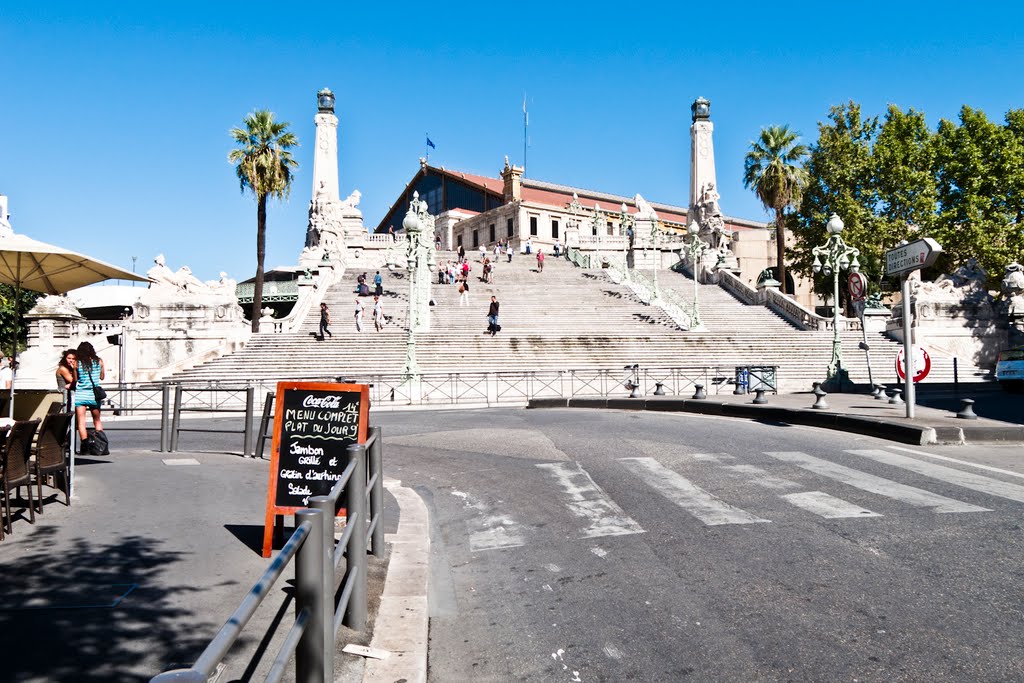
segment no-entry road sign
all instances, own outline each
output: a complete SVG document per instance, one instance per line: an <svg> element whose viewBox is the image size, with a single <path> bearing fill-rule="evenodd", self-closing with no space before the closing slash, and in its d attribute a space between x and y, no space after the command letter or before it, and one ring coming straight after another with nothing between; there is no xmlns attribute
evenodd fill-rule
<svg viewBox="0 0 1024 683"><path fill-rule="evenodd" d="M928 376L931 368L931 361L930 356L924 348L920 346L913 346L913 371L914 373L913 382L920 382ZM900 349L897 354L895 365L897 373L900 379L905 381L906 377L904 355L904 350Z"/></svg>
<svg viewBox="0 0 1024 683"><path fill-rule="evenodd" d="M942 247L933 238L923 238L885 252L886 272L888 276L900 275L915 270L924 268L933 264L942 251Z"/></svg>

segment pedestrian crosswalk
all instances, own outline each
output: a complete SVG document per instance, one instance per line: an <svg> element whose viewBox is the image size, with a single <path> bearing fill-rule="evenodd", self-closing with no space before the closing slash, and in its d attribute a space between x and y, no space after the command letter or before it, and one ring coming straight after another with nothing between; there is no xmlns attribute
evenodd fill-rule
<svg viewBox="0 0 1024 683"><path fill-rule="evenodd" d="M562 515L578 540L646 533L640 522L647 505L638 505L638 500L650 501L652 495L680 513L676 523L712 527L767 524L800 515L813 519L870 524L874 520L896 516L915 509L936 514L971 514L992 512L996 507L1024 503L1024 486L970 470L972 465L947 458L948 465L879 449L851 449L832 454L814 455L798 451L770 451L748 454L708 453L650 457L623 457L599 465L597 478L577 461L535 464L536 477L529 480L529 496L544 503L526 507L487 499L486 495L452 491L465 505L470 549L475 552L522 546L549 524L537 515ZM606 488L611 487L628 501L616 502Z"/></svg>

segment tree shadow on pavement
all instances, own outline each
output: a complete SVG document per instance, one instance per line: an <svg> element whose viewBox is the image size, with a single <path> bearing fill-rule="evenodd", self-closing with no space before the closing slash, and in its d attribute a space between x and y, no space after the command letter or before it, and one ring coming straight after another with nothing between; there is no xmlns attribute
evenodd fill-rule
<svg viewBox="0 0 1024 683"><path fill-rule="evenodd" d="M171 665L192 661L207 643L215 625L181 606L185 593L202 589L187 585L170 585L162 576L183 554L161 549L162 542L141 536L126 536L113 543L95 543L84 537L57 544L54 528L37 528L30 538L15 545L7 542L7 551L0 561L3 590L0 594L0 657L5 681L75 681L80 683L145 680Z"/></svg>

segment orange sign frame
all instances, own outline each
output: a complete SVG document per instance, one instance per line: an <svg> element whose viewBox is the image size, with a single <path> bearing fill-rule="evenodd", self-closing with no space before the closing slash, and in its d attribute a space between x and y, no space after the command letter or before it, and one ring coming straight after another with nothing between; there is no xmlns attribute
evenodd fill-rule
<svg viewBox="0 0 1024 683"><path fill-rule="evenodd" d="M329 391L359 394L359 413L357 435L357 443L364 444L368 436L369 398L369 386L364 384L350 384L319 382L279 382L277 386L274 422L268 483L262 556L269 558L272 550L274 524L278 516L293 514L303 507L281 506L276 505L276 494L280 471L280 449L284 417L285 393L291 391ZM337 516L345 516L345 509L340 509Z"/></svg>

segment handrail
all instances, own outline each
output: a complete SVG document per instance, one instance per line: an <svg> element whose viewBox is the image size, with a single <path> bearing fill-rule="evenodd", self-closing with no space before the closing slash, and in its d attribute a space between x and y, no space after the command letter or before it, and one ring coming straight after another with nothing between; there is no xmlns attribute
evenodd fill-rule
<svg viewBox="0 0 1024 683"><path fill-rule="evenodd" d="M256 583L190 668L166 672L152 678L151 683L206 683L213 675L288 564L294 559L296 583L296 617L286 636L265 680L280 681L294 654L296 683L326 683L334 681L333 659L338 628L344 624L356 630L365 629L367 618L367 549L370 542L374 556L380 557L384 554L382 447L380 427L371 427L366 443L349 446L346 450L347 463L341 479L337 481L328 495L309 498L310 508L296 511L297 527ZM334 520L343 495L346 507L346 529L335 549ZM335 608L336 567L342 556L346 561L340 600ZM368 471L371 484L367 491Z"/></svg>

